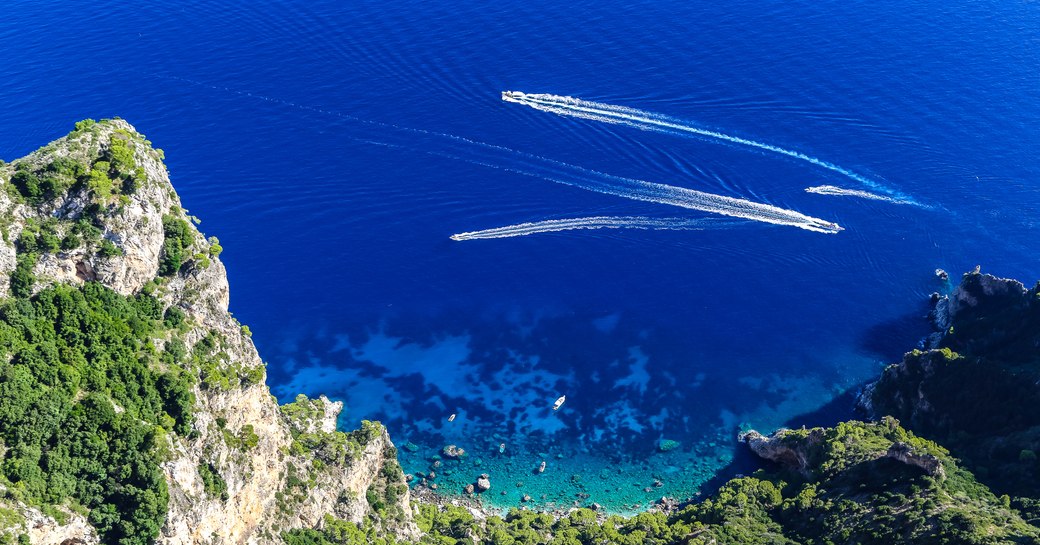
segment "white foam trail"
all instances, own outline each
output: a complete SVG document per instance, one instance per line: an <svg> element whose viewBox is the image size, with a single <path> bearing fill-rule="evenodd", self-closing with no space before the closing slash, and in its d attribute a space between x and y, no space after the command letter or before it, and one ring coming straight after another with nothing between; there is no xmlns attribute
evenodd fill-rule
<svg viewBox="0 0 1040 545"><path fill-rule="evenodd" d="M405 134L430 138L429 144L417 149L422 152L534 177L595 192L757 221L792 226L816 232L834 234L844 229L838 224L775 206L663 184L615 176L508 148L446 133L369 120L334 110L328 110L277 98L179 77L150 74L155 77L170 79L311 112L337 117L371 127L391 130L379 134L385 138ZM409 141L398 144L379 139L348 137L355 140L375 144L413 149L423 144L416 141ZM437 147L450 147L447 151L438 151Z"/></svg>
<svg viewBox="0 0 1040 545"><path fill-rule="evenodd" d="M795 158L843 175L877 191L881 191L908 201L912 199L860 174L835 164L811 156L801 152L786 149L778 146L692 126L682 120L664 115L633 108L588 101L573 97L548 94L531 94L515 91L503 91L502 100L528 106L532 108L557 114L624 125L642 129L671 133L687 133L759 149Z"/></svg>
<svg viewBox="0 0 1040 545"><path fill-rule="evenodd" d="M527 222L518 224L451 235L451 239L457 241L506 238L543 233L573 230L618 229L673 230L702 230L710 228L720 228L734 225L723 220L699 218L695 219L673 218L655 218L632 216L597 216L548 220L536 222Z"/></svg>
<svg viewBox="0 0 1040 545"><path fill-rule="evenodd" d="M794 227L821 233L834 234L844 230L840 225L791 210L767 204L664 184L616 176L494 145L495 150L509 150L513 162L520 160L520 166L505 166L482 157L468 157L429 150L423 150L430 154L462 160L476 164L543 179L589 191L642 201L668 205L738 218Z"/></svg>
<svg viewBox="0 0 1040 545"><path fill-rule="evenodd" d="M805 189L806 192L816 194L838 196L849 196L886 202L896 204L907 204L916 205L916 202L891 197L860 190L848 189L830 185L820 185L822 186L809 187Z"/></svg>

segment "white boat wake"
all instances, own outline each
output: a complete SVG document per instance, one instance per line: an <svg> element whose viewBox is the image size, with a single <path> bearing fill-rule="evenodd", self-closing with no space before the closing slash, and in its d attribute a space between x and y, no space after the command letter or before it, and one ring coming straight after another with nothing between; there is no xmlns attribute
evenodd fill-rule
<svg viewBox="0 0 1040 545"><path fill-rule="evenodd" d="M574 230L617 229L674 230L702 230L728 227L742 222L734 222L720 219L702 218L663 218L659 219L635 216L594 216L529 222L451 235L451 239L457 241L506 238L553 232Z"/></svg>
<svg viewBox="0 0 1040 545"><path fill-rule="evenodd" d="M503 91L501 96L503 101L525 105L538 110L568 116L630 126L636 128L674 134L689 134L745 146L775 153L797 159L843 175L860 183L874 190L883 192L905 201L912 202L910 198L882 185L876 181L848 169L803 153L778 146L696 127L676 118L639 109L584 100L574 97L549 94L531 94L515 91Z"/></svg>
<svg viewBox="0 0 1040 545"><path fill-rule="evenodd" d="M404 148L542 179L594 192L767 223L792 226L811 231L832 234L844 230L838 224L772 205L669 185L611 175L520 151L451 134L365 119L341 112L307 105L227 87L217 86L185 78L152 74L157 77L175 80L316 113L336 117L380 130L379 138L346 136L355 141L384 146ZM553 95L525 95L521 93L508 93L514 102L520 102L519 97L553 97ZM585 102L565 97L555 97L579 103ZM631 109L609 107L620 113ZM751 142L735 139L739 143ZM403 141L397 138L408 135Z"/></svg>
<svg viewBox="0 0 1040 545"><path fill-rule="evenodd" d="M499 146L480 143L458 137L453 138L480 145L461 147L452 152L442 152L427 148L422 151L427 153L555 182L589 191L641 201L669 205L677 207L767 223L790 226L821 233L834 234L845 229L836 223L806 215L796 211L767 204L664 184L616 176Z"/></svg>
<svg viewBox="0 0 1040 545"><path fill-rule="evenodd" d="M902 204L923 206L913 201L901 199L860 190L848 189L830 185L820 185L822 186L809 187L805 189L806 192L815 194L837 196L848 196L881 201L896 204Z"/></svg>

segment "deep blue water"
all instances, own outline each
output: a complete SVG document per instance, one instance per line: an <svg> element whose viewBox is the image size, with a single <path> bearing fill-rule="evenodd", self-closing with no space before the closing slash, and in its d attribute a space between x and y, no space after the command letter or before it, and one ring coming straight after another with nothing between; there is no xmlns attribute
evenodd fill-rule
<svg viewBox="0 0 1040 545"><path fill-rule="evenodd" d="M732 458L738 427L772 428L816 410L871 377L927 332L925 298L939 286L932 271L939 266L956 275L979 264L988 272L1030 280L1040 277L1034 249L1040 212L1040 2L867 2L479 2L34 2L15 0L0 20L0 158L12 160L66 133L79 118L123 116L165 151L172 179L186 206L225 247L235 316L251 327L279 398L323 393L346 402L344 426L365 418L383 420L400 446L406 469L429 472L430 456L448 442L467 448L471 458L438 477L449 492L483 471L491 471L496 503L516 503L522 494L568 504L578 492L621 511L663 493L642 488L658 478L664 492L685 496ZM525 153L606 173L765 203L841 224L846 230L835 235L751 221L694 231L599 230L456 242L449 235L518 223L585 216L710 217L708 213L596 193L527 175L535 168ZM803 189L824 184L870 190L847 176L794 158L737 145L557 115L501 101L502 90L565 95L677 117L696 127L796 151L844 168L925 206L810 194ZM653 453L660 438L682 443L671 453ZM566 393L568 402L555 414L550 404ZM550 460L545 474L530 475L541 460Z"/></svg>

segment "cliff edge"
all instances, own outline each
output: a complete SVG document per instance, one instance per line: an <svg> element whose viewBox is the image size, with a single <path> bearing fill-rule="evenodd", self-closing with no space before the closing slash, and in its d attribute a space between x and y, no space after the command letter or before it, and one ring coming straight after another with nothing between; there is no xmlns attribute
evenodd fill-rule
<svg viewBox="0 0 1040 545"><path fill-rule="evenodd" d="M281 543L280 532L291 528L321 528L328 516L358 523L372 524L400 536L416 536L408 490L396 460L396 450L382 425L370 422L351 434L334 430L341 404L302 397L280 408L265 383L266 371L247 330L228 313L229 289L217 239L204 237L179 202L159 151L127 122L118 120L79 122L72 133L23 158L0 166L0 272L7 324L16 329L13 309L64 316L69 303L82 311L84 335L71 330L45 331L61 354L62 373L98 376L94 382L84 380L54 411L58 414L53 430L41 424L42 439L4 436L0 449L4 462L0 477L0 535L25 536L33 543L156 542L166 544L238 543ZM77 450L83 445L62 430L95 394L107 397L114 410L110 423L91 424L85 437L115 440L141 433L149 456L132 462L102 459L101 467L88 470ZM122 303L130 305L128 353L103 357L91 349L93 320ZM71 499L48 498L46 483L57 476L79 482L136 483L132 498L70 487ZM121 364L143 384L138 392L126 392L133 380L106 378ZM5 378L20 372L18 348L11 348ZM147 482L148 467L157 463L163 482ZM98 456L131 456L113 443ZM153 515L144 516L140 503L157 502ZM69 468L55 468L60 451ZM6 429L36 425L13 421ZM37 374L27 379L52 386Z"/></svg>
<svg viewBox="0 0 1040 545"><path fill-rule="evenodd" d="M929 339L929 350L911 350L899 363L888 366L877 381L866 388L861 397L861 405L874 415L891 415L906 423L915 432L940 442L956 453L980 480L998 492L1031 497L1040 487L1040 467L1036 462L1040 447L1040 362L1040 284L1029 289L1016 280L1004 279L975 271L964 275L960 284L948 295L934 297L933 317L936 331Z"/></svg>

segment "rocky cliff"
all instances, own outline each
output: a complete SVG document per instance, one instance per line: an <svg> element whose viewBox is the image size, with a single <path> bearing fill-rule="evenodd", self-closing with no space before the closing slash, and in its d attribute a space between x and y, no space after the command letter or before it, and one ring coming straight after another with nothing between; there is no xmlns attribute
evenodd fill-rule
<svg viewBox="0 0 1040 545"><path fill-rule="evenodd" d="M754 432L745 433L744 440L756 454L779 464L779 470L761 472L743 481L760 481L753 487L743 483L743 499L753 497L749 490L759 493L761 529L773 528L787 540L775 539L772 543L1036 543L1040 532L1011 507L1007 498L999 498L977 482L946 449L903 428L897 420L886 416L876 423L844 422L830 428L780 430L767 437ZM778 493L762 494L764 481L777 484ZM729 512L730 525L747 516L746 512ZM718 496L725 498L727 490L741 482L735 479L723 487Z"/></svg>
<svg viewBox="0 0 1040 545"><path fill-rule="evenodd" d="M835 469L836 465L823 462L829 458L842 457L843 466L872 463L884 460L892 460L921 470L926 474L941 481L945 478L945 471L940 457L903 440L891 440L887 442L871 443L868 448L854 441L836 443L832 441L832 436L840 434L844 430L866 425L852 422L840 424L836 429L814 428L810 430L793 430L781 429L766 437L753 430L743 434L741 438L755 454L764 459L774 462L787 469L795 471L805 478L817 477ZM899 426L895 420L883 420L883 428L894 429Z"/></svg>
<svg viewBox="0 0 1040 545"><path fill-rule="evenodd" d="M1040 447L1040 413L1034 409L1040 404L1040 288L1027 289L1018 281L1000 278L976 271L964 275L960 284L948 296L936 296L933 316L937 331L929 339L930 350L915 350L906 354L902 361L886 368L879 379L864 390L860 404L875 416L893 415L918 433L939 441L953 450L980 479L998 491L1014 494L1032 494L1040 484L1040 468L1036 463L1036 452Z"/></svg>
<svg viewBox="0 0 1040 545"><path fill-rule="evenodd" d="M403 537L416 534L408 490L396 460L396 452L384 428L372 423L351 434L335 431L335 419L341 406L324 399L301 399L281 408L265 384L265 369L246 329L228 313L229 289L217 239L204 237L182 207L158 151L126 121L80 122L71 134L11 164L0 164L0 210L3 240L0 244L0 297L26 296L56 284L80 285L95 281L125 296L155 298L172 329L149 341L150 351L187 353L180 365L192 383L193 416L188 433L161 433L161 469L168 489L169 507L157 541L166 544L237 543L280 543L281 530L322 526L326 514L360 523L369 519ZM0 534L27 535L32 543L96 543L99 539L83 509L70 505L37 505L20 497L17 484L3 478L0 487L7 491L0 500Z"/></svg>
<svg viewBox="0 0 1040 545"><path fill-rule="evenodd" d="M861 406L876 415L887 414L897 415L914 426L934 430L956 430L974 433L987 431L1003 433L1039 422L1032 413L1025 414L1012 404L1040 394L1035 378L1040 376L1040 286L1028 289L1019 281L1000 278L975 271L964 275L960 284L948 295L933 295L934 308L931 314L935 332L927 338L927 349L908 352L900 362L886 368L879 379L865 389L860 399Z"/></svg>

